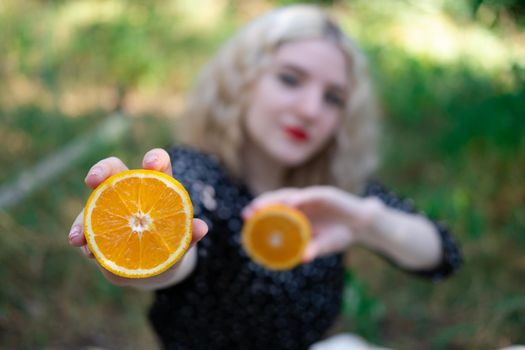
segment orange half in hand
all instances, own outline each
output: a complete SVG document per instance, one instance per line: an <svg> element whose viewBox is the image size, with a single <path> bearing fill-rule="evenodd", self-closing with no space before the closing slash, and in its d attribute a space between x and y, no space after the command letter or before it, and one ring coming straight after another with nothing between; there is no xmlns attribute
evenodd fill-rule
<svg viewBox="0 0 525 350"><path fill-rule="evenodd" d="M301 261L306 247L311 237L311 227L309 222L305 215L298 210L281 204L275 204L261 209L254 213L245 223L241 235L241 241L244 248L250 257L256 262L269 269L276 270L285 270L290 269L298 265Z"/></svg>
<svg viewBox="0 0 525 350"><path fill-rule="evenodd" d="M161 172L149 170L130 170L109 177L94 190L89 198L84 211L84 232L88 245L98 262L106 269L117 275L130 278L140 278L153 276L161 273L180 260L190 245L192 234L193 208L188 193L180 183L171 177Z"/></svg>

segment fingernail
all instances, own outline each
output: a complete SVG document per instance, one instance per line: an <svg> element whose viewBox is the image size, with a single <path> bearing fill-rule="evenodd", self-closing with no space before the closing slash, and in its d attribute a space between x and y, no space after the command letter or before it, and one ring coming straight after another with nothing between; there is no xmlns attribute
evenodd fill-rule
<svg viewBox="0 0 525 350"><path fill-rule="evenodd" d="M158 157L154 154L148 154L150 155L146 155L144 159L144 163L151 164L155 163L157 161Z"/></svg>
<svg viewBox="0 0 525 350"><path fill-rule="evenodd" d="M102 178L104 172L102 168L98 166L96 166L90 170L88 176L96 177L98 178Z"/></svg>
<svg viewBox="0 0 525 350"><path fill-rule="evenodd" d="M72 240L79 236L81 231L79 226L76 225L72 227L70 232L69 235L69 239Z"/></svg>

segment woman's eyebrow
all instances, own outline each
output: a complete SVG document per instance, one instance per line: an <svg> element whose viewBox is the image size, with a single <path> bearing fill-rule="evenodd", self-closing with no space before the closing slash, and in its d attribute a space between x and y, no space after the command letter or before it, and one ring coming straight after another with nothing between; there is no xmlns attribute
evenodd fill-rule
<svg viewBox="0 0 525 350"><path fill-rule="evenodd" d="M309 75L305 72L307 71L296 65L288 63L284 63L279 67L280 69L293 71L293 72L303 76Z"/></svg>
<svg viewBox="0 0 525 350"><path fill-rule="evenodd" d="M295 64L288 63L284 63L279 67L277 67L281 70L286 70L294 72L296 74L300 75L301 77L308 76L308 71L299 66ZM344 95L346 92L346 86L343 85L336 82L332 82L328 81L328 87L334 91L336 93Z"/></svg>

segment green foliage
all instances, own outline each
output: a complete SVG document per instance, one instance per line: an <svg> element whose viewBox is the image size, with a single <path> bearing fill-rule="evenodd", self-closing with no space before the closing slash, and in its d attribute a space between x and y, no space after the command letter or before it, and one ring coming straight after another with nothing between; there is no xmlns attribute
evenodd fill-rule
<svg viewBox="0 0 525 350"><path fill-rule="evenodd" d="M2 348L34 349L52 345L66 348L101 345L117 348L148 348L152 342L144 316L149 295L116 287L107 283L94 264L81 257L81 252L68 246L67 234L73 218L79 213L89 192L82 180L90 166L101 158L116 154L132 164L138 164L140 156L154 142L167 143L169 126L165 121L146 116L132 121L132 128L129 137L116 146L95 147L86 159L81 160L76 168L54 181L52 185L33 194L22 204L7 213L0 210L0 276L6 283L0 291L0 344ZM35 106L21 106L17 109L0 113L2 132L12 137L6 144L8 152L2 153L2 163L7 171L2 173L2 181L10 179L46 155L54 152L73 139L86 133L97 123L102 121L106 114L101 112L73 118L47 111ZM138 332L143 340L132 344L129 338L118 339L115 334ZM145 139L148 134L156 134L155 140L140 144L135 136ZM66 321L69 328L63 328Z"/></svg>
<svg viewBox="0 0 525 350"><path fill-rule="evenodd" d="M354 274L348 270L345 275L345 289L343 301L343 312L349 323L352 331L357 334L369 340L377 342L380 338L381 333L380 328L381 322L384 318L386 310L384 305L375 297L371 296L366 284Z"/></svg>
<svg viewBox="0 0 525 350"><path fill-rule="evenodd" d="M48 154L59 148L64 143L79 135L80 130L79 126L87 127L89 122L95 118L83 118L74 124L71 119L54 113L45 113L40 107L34 106L23 106L16 110L8 112L0 110L0 119L2 123L0 134L4 141L3 151L0 157L1 164L8 164L0 174L0 183L4 185L16 180L22 171L30 167ZM37 220L34 216L32 211L26 211L21 222L35 225ZM52 205L56 205L60 202L53 202Z"/></svg>
<svg viewBox="0 0 525 350"><path fill-rule="evenodd" d="M157 82L163 78L173 56L173 49L177 47L173 25L178 19L173 17L168 24L167 18L159 13L157 8L144 3L138 3L131 6L123 13L110 21L97 21L91 22L77 28L73 34L69 44L64 50L60 65L65 76L72 76L74 81L82 83L95 81L128 89L133 88L140 84L148 81ZM79 72L78 67L83 67Z"/></svg>
<svg viewBox="0 0 525 350"><path fill-rule="evenodd" d="M523 168L525 157L525 102L523 67L511 61L505 70L492 74L467 64L447 64L415 59L403 51L370 45L367 49L372 60L387 118L384 144L385 160L381 169L381 178L386 179L399 191L415 199L419 207L435 218L443 218L463 243L469 278L459 276L449 282L449 293L461 296L466 315L457 315L450 305L442 304L451 314L443 313L443 325L432 333L431 339L424 347L433 349L466 348L493 348L523 341L521 329L525 326L517 311L506 314L503 307L494 310L492 302L498 300L497 305L506 305L504 301L519 283L511 276L520 274L523 268L520 257L525 246L525 222L524 217L525 175ZM489 277L484 281L474 282L484 286L479 289L472 288L472 281L484 274L498 275L497 282ZM407 296L395 292L385 304L403 303ZM410 287L411 307L415 308L417 284ZM402 349L423 346L415 341L405 342L401 340ZM388 277L378 290L389 290ZM509 334L507 342L497 336L502 333ZM512 306L519 310L521 304L518 299ZM483 306L474 305L475 300Z"/></svg>
<svg viewBox="0 0 525 350"><path fill-rule="evenodd" d="M279 0L275 2L279 5L284 5L301 4L305 4L303 3L318 5L322 6L326 6L333 5L341 1L339 0L290 0Z"/></svg>

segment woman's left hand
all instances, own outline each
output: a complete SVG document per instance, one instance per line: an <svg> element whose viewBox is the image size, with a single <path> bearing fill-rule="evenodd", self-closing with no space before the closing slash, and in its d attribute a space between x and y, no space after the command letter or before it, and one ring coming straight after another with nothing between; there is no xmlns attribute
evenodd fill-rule
<svg viewBox="0 0 525 350"><path fill-rule="evenodd" d="M344 251L356 241L365 229L372 217L377 204L376 200L365 199L331 186L313 186L301 189L293 188L287 188L265 193L256 198L243 210L242 215L245 220L251 216L255 211L271 204L279 203L293 207L304 213L308 218L312 226L313 237L306 249L303 261L308 263L317 257Z"/></svg>

